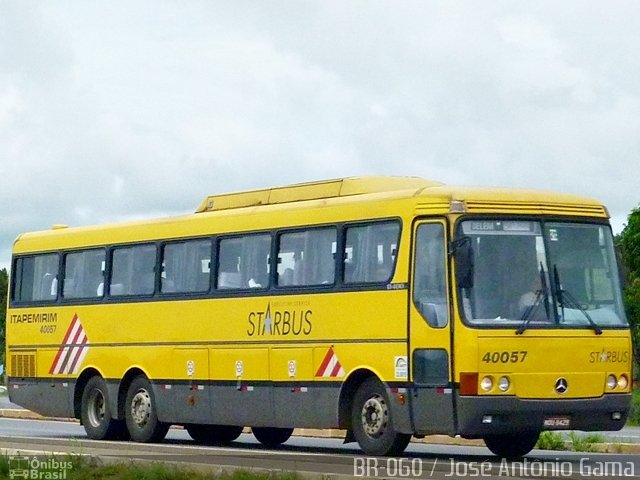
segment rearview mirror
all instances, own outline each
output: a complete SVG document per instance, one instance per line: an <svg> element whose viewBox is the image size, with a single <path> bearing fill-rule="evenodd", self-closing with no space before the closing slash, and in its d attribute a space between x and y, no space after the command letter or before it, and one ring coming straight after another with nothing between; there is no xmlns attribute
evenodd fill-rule
<svg viewBox="0 0 640 480"><path fill-rule="evenodd" d="M460 288L473 288L474 284L474 253L471 238L467 236L464 236L452 242L451 247L451 251L455 260L455 275L457 286Z"/></svg>

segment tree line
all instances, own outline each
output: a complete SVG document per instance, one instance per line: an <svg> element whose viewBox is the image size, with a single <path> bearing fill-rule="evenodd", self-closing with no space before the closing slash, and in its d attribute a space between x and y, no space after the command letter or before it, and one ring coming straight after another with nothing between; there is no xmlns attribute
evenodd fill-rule
<svg viewBox="0 0 640 480"><path fill-rule="evenodd" d="M0 349L0 364L4 364L5 340L6 309L7 307L8 281L8 273L6 268L0 269Z"/></svg>
<svg viewBox="0 0 640 480"><path fill-rule="evenodd" d="M626 280L624 291L624 299L629 322L631 327L633 342L633 348L636 364L640 366L640 206L631 211L628 217L628 221L623 230L616 238L616 243L620 256Z"/></svg>

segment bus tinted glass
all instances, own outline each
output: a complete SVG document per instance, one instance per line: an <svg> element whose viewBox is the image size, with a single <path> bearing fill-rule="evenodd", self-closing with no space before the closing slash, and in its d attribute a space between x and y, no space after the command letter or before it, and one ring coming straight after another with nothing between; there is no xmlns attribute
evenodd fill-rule
<svg viewBox="0 0 640 480"><path fill-rule="evenodd" d="M335 279L335 256L337 245L337 230L333 228L321 228L287 233L280 235L278 255L278 286L305 286L333 284Z"/></svg>
<svg viewBox="0 0 640 480"><path fill-rule="evenodd" d="M368 225L348 227L346 231L346 238L344 268L344 283L370 283L385 282L390 280L394 269L400 230L399 222L383 222Z"/></svg>
<svg viewBox="0 0 640 480"><path fill-rule="evenodd" d="M14 278L13 300L20 302L39 301L55 301L57 298L57 291L59 258L57 254L44 254L40 255L19 258L16 260L13 274Z"/></svg>
<svg viewBox="0 0 640 480"><path fill-rule="evenodd" d="M627 325L621 298L611 230L606 225L562 222L519 221L493 219L462 222L462 233L470 238L474 253L473 286L462 290L462 305L466 319L472 323L496 326L512 323L529 327L570 326L583 326L589 328Z"/></svg>
<svg viewBox="0 0 640 480"><path fill-rule="evenodd" d="M209 290L212 241L208 240L192 240L188 241L166 244L163 249L161 283L161 293L187 293L204 292Z"/></svg>
<svg viewBox="0 0 640 480"><path fill-rule="evenodd" d="M149 295L154 293L155 281L156 249L156 245L136 245L136 246L117 248L112 252L112 268L110 286L110 294L113 296L128 295Z"/></svg>
<svg viewBox="0 0 640 480"><path fill-rule="evenodd" d="M84 298L99 297L103 296L104 284L105 254L104 249L93 249L79 252L70 253L65 255L64 260L63 298Z"/></svg>
<svg viewBox="0 0 640 480"><path fill-rule="evenodd" d="M234 289L267 288L269 284L269 263L271 243L271 236L267 234L255 234L246 236L224 239L220 241L219 246L217 288L225 290Z"/></svg>

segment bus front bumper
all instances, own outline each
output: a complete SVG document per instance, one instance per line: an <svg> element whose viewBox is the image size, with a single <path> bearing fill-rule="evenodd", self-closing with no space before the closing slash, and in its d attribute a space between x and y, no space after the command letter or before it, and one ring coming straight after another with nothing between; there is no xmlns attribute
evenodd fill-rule
<svg viewBox="0 0 640 480"><path fill-rule="evenodd" d="M631 400L631 394L608 394L598 398L580 399L552 400L521 399L516 397L478 396L457 396L457 433L464 438L481 438L487 435L517 433L527 431L556 430L609 431L619 431L625 424L629 411Z"/></svg>

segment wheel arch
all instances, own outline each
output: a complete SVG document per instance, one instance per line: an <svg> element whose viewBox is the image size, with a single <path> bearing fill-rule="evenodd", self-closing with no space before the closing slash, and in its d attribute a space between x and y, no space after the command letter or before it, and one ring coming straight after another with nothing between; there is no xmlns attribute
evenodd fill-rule
<svg viewBox="0 0 640 480"><path fill-rule="evenodd" d="M96 376L104 378L100 372L94 367L89 367L82 371L75 383L74 391L73 404L73 408L74 418L81 419L82 398L85 388L90 379Z"/></svg>
<svg viewBox="0 0 640 480"><path fill-rule="evenodd" d="M145 372L141 368L137 367L132 367L126 372L121 381L118 389L117 402L117 419L125 419L125 408L127 392L133 380L139 376L143 376L148 379L149 378Z"/></svg>
<svg viewBox="0 0 640 480"><path fill-rule="evenodd" d="M376 378L380 381L380 377L371 370L366 368L359 368L349 374L348 378L344 382L341 388L339 399L339 406L338 419L339 427L344 429L351 430L351 413L353 406L353 401L355 393L361 384L368 379L372 377Z"/></svg>

